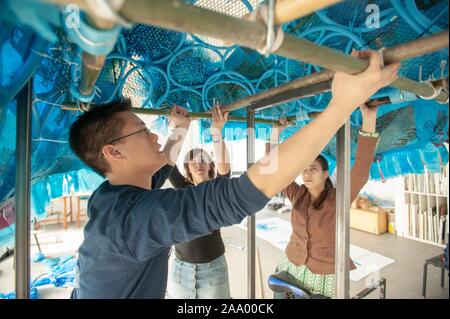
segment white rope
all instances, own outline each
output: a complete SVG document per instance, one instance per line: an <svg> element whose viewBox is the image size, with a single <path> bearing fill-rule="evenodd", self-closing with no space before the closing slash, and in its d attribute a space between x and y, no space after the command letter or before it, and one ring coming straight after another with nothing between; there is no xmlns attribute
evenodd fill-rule
<svg viewBox="0 0 450 319"><path fill-rule="evenodd" d="M380 60L381 68L384 68L385 66L384 57L383 53L386 48L384 47L380 48L377 52L378 52L380 56Z"/></svg>
<svg viewBox="0 0 450 319"><path fill-rule="evenodd" d="M443 87L440 87L436 88L432 85L431 81L426 82L426 83L433 91L432 95L427 97L420 95L418 96L425 100L430 100L434 99L440 95L444 91ZM438 102L443 104L448 103L448 98L447 96L447 101L443 102Z"/></svg>
<svg viewBox="0 0 450 319"><path fill-rule="evenodd" d="M441 101L437 100L438 103L441 104L448 104L449 102L449 92L447 88L442 87L438 88L440 89L440 93L446 94L447 95L447 99L445 101Z"/></svg>
<svg viewBox="0 0 450 319"><path fill-rule="evenodd" d="M277 51L281 46L283 42L284 38L284 34L281 26L278 27L276 33L274 33L274 0L269 0L269 5L265 4L261 5L248 16L249 21L259 21L263 23L267 26L266 43L264 47L256 50L261 54L267 56Z"/></svg>

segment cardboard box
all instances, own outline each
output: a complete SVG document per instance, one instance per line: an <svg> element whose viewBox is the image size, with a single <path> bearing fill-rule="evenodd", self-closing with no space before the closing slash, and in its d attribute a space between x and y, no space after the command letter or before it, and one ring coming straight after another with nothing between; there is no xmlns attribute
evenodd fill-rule
<svg viewBox="0 0 450 319"><path fill-rule="evenodd" d="M350 227L356 229L364 231L375 234L381 234L387 232L388 228L388 219L387 212L383 210L377 211L369 211L360 209L356 209L350 208Z"/></svg>

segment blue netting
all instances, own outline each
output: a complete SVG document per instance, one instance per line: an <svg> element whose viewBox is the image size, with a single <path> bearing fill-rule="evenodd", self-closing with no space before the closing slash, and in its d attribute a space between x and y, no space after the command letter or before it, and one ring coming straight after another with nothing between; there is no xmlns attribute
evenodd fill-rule
<svg viewBox="0 0 450 319"><path fill-rule="evenodd" d="M209 77L223 68L223 59L222 54L218 50L211 48L206 48L200 45L190 45L177 52L169 61L167 68L167 72L170 79L176 86L189 89L193 88L196 89L201 88L203 84Z"/></svg>
<svg viewBox="0 0 450 319"><path fill-rule="evenodd" d="M193 112L201 112L203 109L202 93L198 91L199 90L178 88L171 91L166 100L167 104L171 105L176 104L186 108Z"/></svg>
<svg viewBox="0 0 450 319"><path fill-rule="evenodd" d="M125 41L125 47L127 48L129 56L135 59L149 62L155 64L164 62L173 55L173 53L178 51L184 40L184 34L144 25L138 24L129 30L125 30L123 34Z"/></svg>
<svg viewBox="0 0 450 319"><path fill-rule="evenodd" d="M78 160L67 145L68 128L79 113L75 111L62 111L59 106L64 102L78 102L71 90L80 81L81 48L77 47L62 25L61 8L42 4L32 0L25 0L28 8L21 8L15 0L0 1L0 206L5 205L13 198L15 186L15 119L16 101L14 97L30 76L34 74L32 169L32 208L36 218L44 217L47 201L70 191L93 190L101 180ZM203 112L211 109L214 100L225 104L322 70L319 67L273 55L266 57L250 49L228 44L214 38L176 32L139 24L120 33L96 84L94 102L107 102L122 96L130 97L134 107L161 108L176 102L194 112ZM285 32L346 53L354 49L389 47L448 29L448 1L376 0L348 0L329 8L283 25ZM448 107L432 101L418 100L413 102L385 105L379 109L379 128L381 135L377 159L371 170L371 177L376 179L436 169L448 160L448 153L442 145L448 138ZM400 75L416 80L448 77L448 48L431 54L403 61ZM330 99L330 93L325 93L272 107L257 113L256 118L271 119L324 110ZM258 0L185 0L189 3L240 18L251 11L262 1ZM245 139L245 123L230 123L225 126L225 138L231 140ZM352 155L355 149L356 134L361 121L360 111L355 111L351 118L352 130ZM13 225L10 218L0 230L0 246L8 240L13 232ZM283 131L283 140L311 121L300 116L296 126ZM323 152L334 168L335 140L331 142ZM256 137L266 139L270 132L270 126L256 124ZM202 120L200 140L209 143L208 129L211 121ZM152 126L162 132L167 132L167 120L160 117ZM400 95L398 91L388 88L377 93L376 97ZM246 116L245 108L231 113L237 116ZM379 9L381 19L377 21L371 14ZM49 41L45 41L34 34L32 28ZM14 25L10 22L26 24L31 27Z"/></svg>
<svg viewBox="0 0 450 319"><path fill-rule="evenodd" d="M53 258L46 258L39 252L33 261L36 262L42 262L47 267L47 272L42 273L34 278L30 283L30 299L39 299L39 288L43 286L51 285L55 287L75 287L76 269L78 260L73 256L64 256ZM6 294L0 292L0 299L15 299L15 293L13 292Z"/></svg>

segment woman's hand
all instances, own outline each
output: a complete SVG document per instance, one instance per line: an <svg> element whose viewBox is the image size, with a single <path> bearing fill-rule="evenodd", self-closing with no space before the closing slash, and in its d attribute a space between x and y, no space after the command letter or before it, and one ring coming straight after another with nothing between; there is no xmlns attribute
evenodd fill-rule
<svg viewBox="0 0 450 319"><path fill-rule="evenodd" d="M274 144L278 143L280 136L282 132L285 128L289 126L289 122L284 118L280 118L277 123L273 125L271 134L270 141L273 145Z"/></svg>
<svg viewBox="0 0 450 319"><path fill-rule="evenodd" d="M339 102L339 107L353 110L359 105L364 103L381 88L391 84L393 82L398 78L398 71L400 67L400 63L395 63L382 67L382 57L380 53L375 51L353 51L352 56L357 57L364 60L368 60L369 66L364 72L354 75L347 74L343 72L336 72L336 73L332 82L332 95L334 100Z"/></svg>
<svg viewBox="0 0 450 319"><path fill-rule="evenodd" d="M217 137L222 136L222 130L224 126L228 120L228 116L229 112L222 112L220 108L220 105L221 104L217 103L213 106L212 111L212 117L211 132L212 136L213 136Z"/></svg>
<svg viewBox="0 0 450 319"><path fill-rule="evenodd" d="M362 127L362 131L370 133L374 133L376 130L376 124L378 107L369 107L364 104L360 106L360 110L362 114L363 122Z"/></svg>
<svg viewBox="0 0 450 319"><path fill-rule="evenodd" d="M188 116L189 112L184 108L174 104L170 111L169 118L169 122L170 122L172 126L179 128L180 127L185 128L189 128L191 119Z"/></svg>

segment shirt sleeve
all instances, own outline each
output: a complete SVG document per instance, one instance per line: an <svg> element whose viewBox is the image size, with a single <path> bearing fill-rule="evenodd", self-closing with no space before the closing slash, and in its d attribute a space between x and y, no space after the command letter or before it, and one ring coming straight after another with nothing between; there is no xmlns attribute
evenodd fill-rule
<svg viewBox="0 0 450 319"><path fill-rule="evenodd" d="M218 173L217 176L217 177L221 177L230 178L231 176L231 172L230 171L224 175L222 175Z"/></svg>
<svg viewBox="0 0 450 319"><path fill-rule="evenodd" d="M152 178L152 189L159 189L165 182L170 175L174 167L169 165L165 165L165 166L155 173Z"/></svg>
<svg viewBox="0 0 450 319"><path fill-rule="evenodd" d="M176 165L175 165L169 177L170 182L171 182L175 189L176 188L183 188L191 184L187 182L183 175L181 174Z"/></svg>
<svg viewBox="0 0 450 319"><path fill-rule="evenodd" d="M292 203L294 200L298 195L300 191L301 187L294 181L283 190L282 192Z"/></svg>
<svg viewBox="0 0 450 319"><path fill-rule="evenodd" d="M163 247L167 247L180 242L186 242L210 233L222 227L240 223L242 219L257 212L263 208L269 200L260 190L256 188L245 173L238 178L220 178L202 183L196 186L188 186L182 189L168 189L149 191L144 191L135 197L131 212L127 216L125 221L124 238L129 251L136 258L140 260L148 259Z"/></svg>
<svg viewBox="0 0 450 319"><path fill-rule="evenodd" d="M351 185L350 202L353 202L356 197L367 182L369 178L370 168L374 158L374 155L379 138L367 137L359 135L358 140L358 144L354 164L351 170Z"/></svg>

